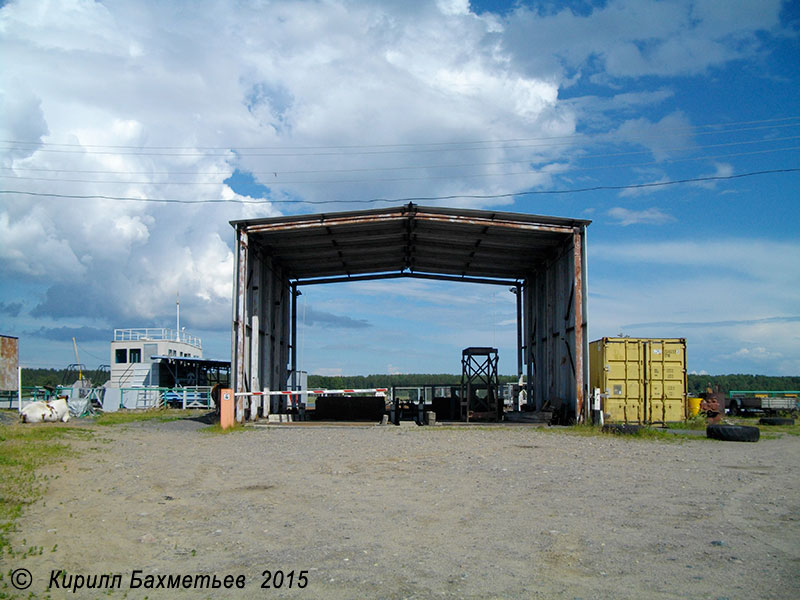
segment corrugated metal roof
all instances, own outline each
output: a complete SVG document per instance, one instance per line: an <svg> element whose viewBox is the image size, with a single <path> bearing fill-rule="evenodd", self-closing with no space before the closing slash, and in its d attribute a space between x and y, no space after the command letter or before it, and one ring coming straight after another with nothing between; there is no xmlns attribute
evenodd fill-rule
<svg viewBox="0 0 800 600"><path fill-rule="evenodd" d="M399 207L359 211L233 221L232 225L247 232L250 243L282 265L291 279L302 280L324 277L351 276L369 273L416 273L454 276L513 279L523 278L540 264L550 259L568 236L588 225L591 221L494 211L427 207L410 204Z"/></svg>

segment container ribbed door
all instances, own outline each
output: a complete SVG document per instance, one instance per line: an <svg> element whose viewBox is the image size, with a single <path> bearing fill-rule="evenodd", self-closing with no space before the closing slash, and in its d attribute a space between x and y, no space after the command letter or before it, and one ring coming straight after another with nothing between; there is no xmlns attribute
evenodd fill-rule
<svg viewBox="0 0 800 600"><path fill-rule="evenodd" d="M603 409L608 422L625 423L660 423L682 421L685 417L686 373L685 339L620 338L603 338L590 343L590 386L599 388L603 396Z"/></svg>
<svg viewBox="0 0 800 600"><path fill-rule="evenodd" d="M679 421L684 419L685 365L685 340L653 340L648 342L647 363L648 383L647 388L648 422L653 423L663 423Z"/></svg>
<svg viewBox="0 0 800 600"><path fill-rule="evenodd" d="M610 414L612 421L632 423L639 423L644 422L645 416L642 393L643 387L643 360L642 343L635 339L619 339L605 341L605 362L604 367L606 384L602 387L607 395L606 406L606 412Z"/></svg>

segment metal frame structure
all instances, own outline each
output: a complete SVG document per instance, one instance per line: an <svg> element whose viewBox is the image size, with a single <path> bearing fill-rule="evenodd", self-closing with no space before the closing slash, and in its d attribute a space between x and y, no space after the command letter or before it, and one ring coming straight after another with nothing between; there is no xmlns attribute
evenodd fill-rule
<svg viewBox="0 0 800 600"><path fill-rule="evenodd" d="M462 375L460 393L461 421L469 422L473 414L485 420L502 421L503 406L499 396L498 354L497 348L479 347L471 347L462 350ZM485 391L485 395L480 394Z"/></svg>
<svg viewBox="0 0 800 600"><path fill-rule="evenodd" d="M286 380L297 370L297 297L302 286L392 278L412 278L497 285L509 287L517 297L517 375L527 374L527 396L537 407L566 407L566 413L580 420L584 415L588 381L588 341L586 333L586 229L591 221L515 213L419 206L411 203L391 208L234 221L235 253L232 349L232 375L234 392L241 393L264 389L281 390L295 386Z"/></svg>

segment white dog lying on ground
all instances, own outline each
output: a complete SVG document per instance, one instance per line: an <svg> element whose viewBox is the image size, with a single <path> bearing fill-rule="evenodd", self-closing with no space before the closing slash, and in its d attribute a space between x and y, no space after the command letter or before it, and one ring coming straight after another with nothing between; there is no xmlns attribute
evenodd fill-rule
<svg viewBox="0 0 800 600"><path fill-rule="evenodd" d="M55 422L61 421L66 422L69 420L70 416L66 397L61 397L52 401L39 401L26 405L20 412L20 420L24 423Z"/></svg>

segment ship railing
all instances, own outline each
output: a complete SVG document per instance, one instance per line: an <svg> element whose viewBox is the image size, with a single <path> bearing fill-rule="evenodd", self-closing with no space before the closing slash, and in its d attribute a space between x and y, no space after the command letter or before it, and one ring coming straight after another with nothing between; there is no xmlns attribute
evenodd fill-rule
<svg viewBox="0 0 800 600"><path fill-rule="evenodd" d="M175 341L185 343L199 348L203 348L201 338L191 335L183 330L179 331L167 328L129 328L125 329L114 329L114 341Z"/></svg>

